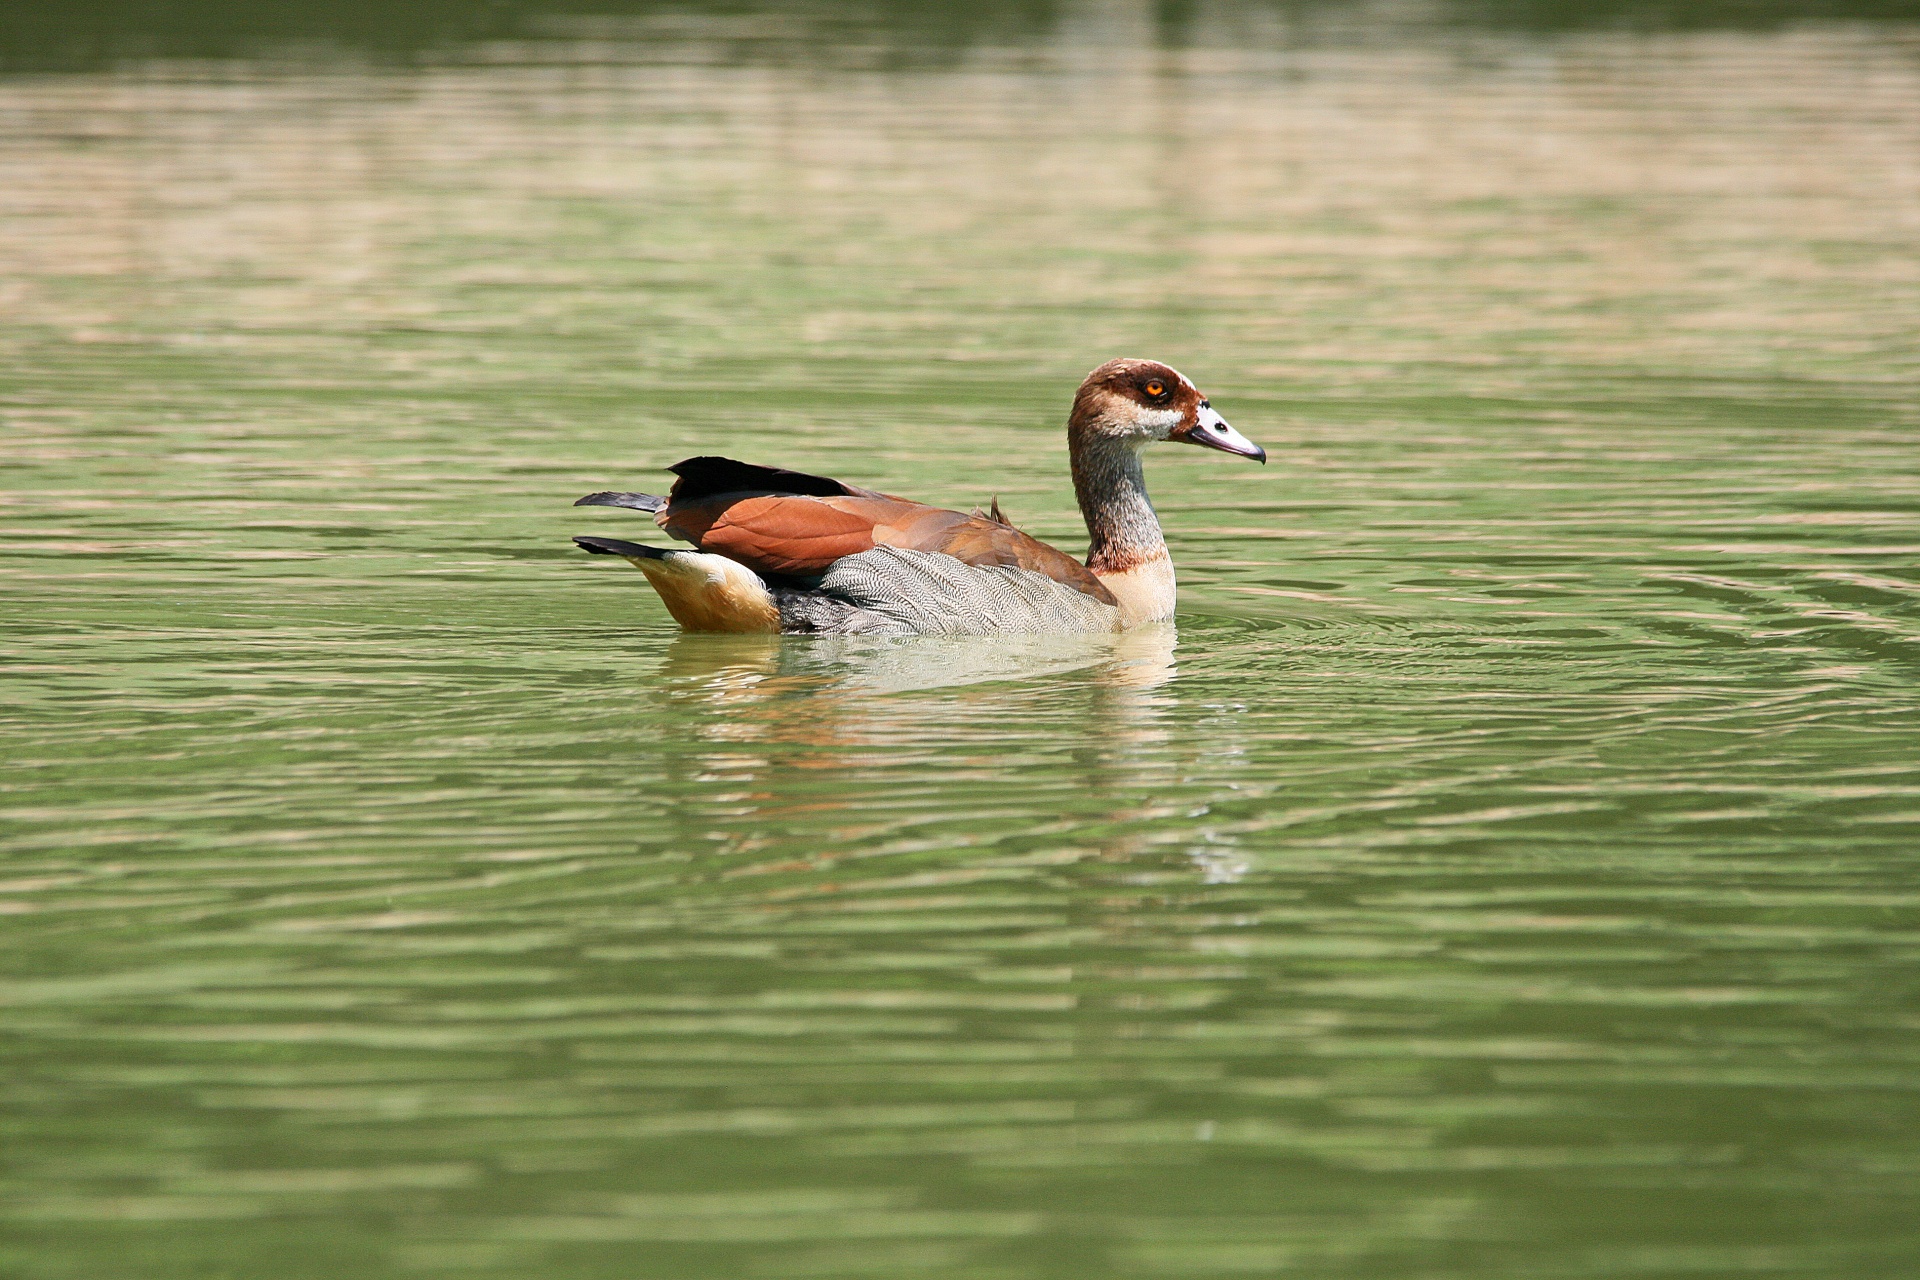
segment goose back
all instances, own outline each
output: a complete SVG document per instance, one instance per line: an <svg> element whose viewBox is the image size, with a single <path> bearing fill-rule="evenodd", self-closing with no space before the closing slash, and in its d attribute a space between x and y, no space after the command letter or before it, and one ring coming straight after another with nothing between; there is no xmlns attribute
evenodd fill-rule
<svg viewBox="0 0 1920 1280"><path fill-rule="evenodd" d="M773 578L808 579L829 573L840 561L882 547L948 556L966 565L1017 569L1047 578L1102 605L1113 606L1116 599L1092 572L1069 556L990 516L942 509L817 476L705 456L686 460L670 469L680 477L655 521L664 531L707 552L719 554Z"/></svg>

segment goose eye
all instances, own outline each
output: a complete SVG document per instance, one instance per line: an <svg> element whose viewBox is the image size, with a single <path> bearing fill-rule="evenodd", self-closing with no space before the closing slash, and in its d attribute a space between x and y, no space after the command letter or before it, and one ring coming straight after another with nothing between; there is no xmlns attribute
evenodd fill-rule
<svg viewBox="0 0 1920 1280"><path fill-rule="evenodd" d="M1157 398L1165 394L1166 389L1164 383L1158 380L1148 381L1144 389L1149 396Z"/></svg>

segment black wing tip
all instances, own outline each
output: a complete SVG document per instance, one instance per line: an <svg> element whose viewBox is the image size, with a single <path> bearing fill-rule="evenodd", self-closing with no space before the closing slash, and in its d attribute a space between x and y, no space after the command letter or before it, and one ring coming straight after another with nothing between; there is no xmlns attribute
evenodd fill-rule
<svg viewBox="0 0 1920 1280"><path fill-rule="evenodd" d="M858 491L838 480L781 468L761 466L723 457L705 455L682 460L666 469L680 478L674 486L673 501L691 501L717 494L756 490L774 493L810 496L854 496Z"/></svg>
<svg viewBox="0 0 1920 1280"><path fill-rule="evenodd" d="M603 491L590 494L576 500L573 506L603 506L627 508L651 513L659 511L667 505L667 499L652 494L611 491Z"/></svg>
<svg viewBox="0 0 1920 1280"><path fill-rule="evenodd" d="M614 555L630 558L661 559L671 553L665 550L618 539L584 536L574 536L574 543L591 554Z"/></svg>

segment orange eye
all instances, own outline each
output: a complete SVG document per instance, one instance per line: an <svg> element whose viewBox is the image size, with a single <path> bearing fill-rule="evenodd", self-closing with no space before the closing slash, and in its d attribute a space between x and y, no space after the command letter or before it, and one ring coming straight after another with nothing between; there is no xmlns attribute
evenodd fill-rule
<svg viewBox="0 0 1920 1280"><path fill-rule="evenodd" d="M1161 381L1156 380L1148 382L1144 389L1149 396L1158 397L1164 394L1166 389L1164 385Z"/></svg>

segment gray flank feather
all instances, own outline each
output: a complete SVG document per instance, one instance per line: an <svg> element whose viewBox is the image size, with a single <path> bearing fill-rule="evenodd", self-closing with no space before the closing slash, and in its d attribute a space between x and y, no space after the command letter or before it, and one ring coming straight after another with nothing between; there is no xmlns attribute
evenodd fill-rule
<svg viewBox="0 0 1920 1280"><path fill-rule="evenodd" d="M846 634L943 635L1097 633L1118 630L1118 609L1043 575L1013 566L973 566L947 555L880 546L832 563L814 591L777 590L784 631Z"/></svg>

